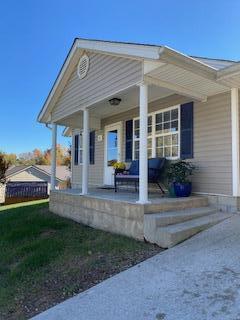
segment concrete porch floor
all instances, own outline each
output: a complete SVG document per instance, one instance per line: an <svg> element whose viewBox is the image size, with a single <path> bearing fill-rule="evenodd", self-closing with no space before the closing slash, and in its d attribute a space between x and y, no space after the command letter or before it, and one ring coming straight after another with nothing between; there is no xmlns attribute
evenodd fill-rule
<svg viewBox="0 0 240 320"><path fill-rule="evenodd" d="M94 187L96 188L90 188L87 197L91 197L93 198L124 202L129 203L136 203L138 200L138 192L132 189L129 189L125 190L121 189L117 192L114 191L114 189L107 189L99 187ZM188 198L177 198L169 197L167 193L166 194L162 194L161 192L157 190L156 192L149 192L149 202L153 204L158 204L176 202L181 202L187 199L197 199L201 196L193 195ZM77 195L81 196L81 189L66 189L62 190L57 190L57 192L60 192L66 194Z"/></svg>

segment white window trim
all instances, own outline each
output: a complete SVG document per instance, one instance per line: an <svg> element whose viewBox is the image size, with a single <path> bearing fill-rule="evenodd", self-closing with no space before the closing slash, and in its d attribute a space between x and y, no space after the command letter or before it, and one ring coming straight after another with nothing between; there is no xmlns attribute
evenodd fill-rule
<svg viewBox="0 0 240 320"><path fill-rule="evenodd" d="M164 133L157 133L156 135L156 126L155 128L156 123L156 119L155 115L161 112L161 113L175 109L178 109L178 131L174 133L178 133L178 156L174 157L166 157L166 159L171 160L176 160L180 158L181 139L180 134L181 130L181 126L180 103L179 105L175 105L167 108L160 109L156 111L149 113L148 112L148 117L151 116L152 118L152 130L151 134L147 137L152 139L152 158L156 158L156 137L169 135L172 132ZM133 142L132 159L135 159L135 141L139 141L139 138L135 138L135 120L139 120L139 117L135 117L134 119L133 117Z"/></svg>

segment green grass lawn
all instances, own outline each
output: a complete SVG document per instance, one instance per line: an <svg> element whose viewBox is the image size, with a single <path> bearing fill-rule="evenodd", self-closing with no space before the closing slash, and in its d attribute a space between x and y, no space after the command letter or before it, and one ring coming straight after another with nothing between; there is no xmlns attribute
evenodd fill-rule
<svg viewBox="0 0 240 320"><path fill-rule="evenodd" d="M161 250L157 247L125 237L112 234L94 229L57 216L48 212L48 204L46 200L37 201L0 207L0 319L26 319L90 287L106 278L155 254Z"/></svg>

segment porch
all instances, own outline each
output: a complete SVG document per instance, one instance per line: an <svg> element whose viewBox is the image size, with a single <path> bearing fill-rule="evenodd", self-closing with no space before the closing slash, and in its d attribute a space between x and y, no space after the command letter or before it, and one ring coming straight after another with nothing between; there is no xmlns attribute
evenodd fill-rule
<svg viewBox="0 0 240 320"><path fill-rule="evenodd" d="M138 203L138 199L139 195L134 189L135 188L128 187L121 189L116 193L112 187L99 186L101 187L89 187L87 196L82 194L82 189L80 188L58 190L50 191L52 192L64 195L70 195L84 198L97 199L107 200L106 201L120 202L124 205L125 204L134 204L135 207L139 206L145 208L145 213L155 212L148 209L153 208L157 206L158 211L165 205L169 204L170 205L176 204L181 207L181 203L188 203L193 200L200 199L204 199L204 197L196 195L192 195L191 197L187 198L176 198L170 197L167 193L162 195L161 191L156 190L156 191L149 192L148 197L150 203L144 204Z"/></svg>
<svg viewBox="0 0 240 320"><path fill-rule="evenodd" d="M165 47L98 42L78 39L74 44L54 86L39 115L39 121L52 126L52 162L50 210L54 212L90 226L140 239L145 239L165 247L169 247L206 228L226 218L225 215L208 205L209 196L229 197L231 201L236 201L240 194L239 118L239 70L234 68L217 69L204 61L187 56ZM165 158L169 160L186 159L195 163L200 168L193 180L193 190L208 197L192 197L188 199L172 199L149 192L148 158ZM55 191L57 126L66 126L65 134L72 136L72 190ZM96 186L113 184L113 163L118 161L130 164L133 160L139 160L139 181L138 192L122 191L115 194L113 190L91 189ZM230 79L237 72L236 79Z"/></svg>
<svg viewBox="0 0 240 320"><path fill-rule="evenodd" d="M231 215L228 214L219 214L215 208L209 206L208 197L196 196L192 196L188 198L170 198L166 196L161 196L157 193L149 193L150 202L146 204L141 204L136 201L138 194L132 191L121 191L116 194L113 190L106 190L98 188L90 188L87 195L81 195L81 189L57 190L51 191L50 198L50 211L62 216L75 220L77 222L106 231L120 234L142 240L146 240L164 247L169 247L208 227ZM181 230L175 230L176 226ZM170 231L173 227L173 232Z"/></svg>
<svg viewBox="0 0 240 320"><path fill-rule="evenodd" d="M139 189L138 201L143 204L149 203L148 192L148 158L163 157L169 159L191 159L201 168L194 181L194 191L203 193L233 196L239 196L239 104L237 83L228 83L224 74L224 81L220 72L203 61L191 58L165 47L106 43L78 39L74 45L54 86L39 116L39 121L52 125L52 190L55 186L56 146L57 126L64 126L68 129L64 132L72 137L72 187L81 189L82 195L87 195L92 185L112 184L112 161L121 161L129 163L133 160L139 159ZM92 144L88 136L93 132ZM80 74L83 68L85 74Z"/></svg>

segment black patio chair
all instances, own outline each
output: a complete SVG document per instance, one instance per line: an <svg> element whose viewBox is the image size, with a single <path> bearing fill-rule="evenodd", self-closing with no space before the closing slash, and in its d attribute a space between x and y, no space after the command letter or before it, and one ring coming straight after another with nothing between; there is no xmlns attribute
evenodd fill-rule
<svg viewBox="0 0 240 320"><path fill-rule="evenodd" d="M121 185L129 183L134 183L136 192L137 190L137 186L139 183L139 160L133 160L128 170L123 171L115 170L114 178L114 182L115 192L117 192L117 188L119 182ZM161 176L165 162L165 158L150 158L152 159L148 159L148 182L151 183L156 183L160 189L163 194L165 193L161 185Z"/></svg>

